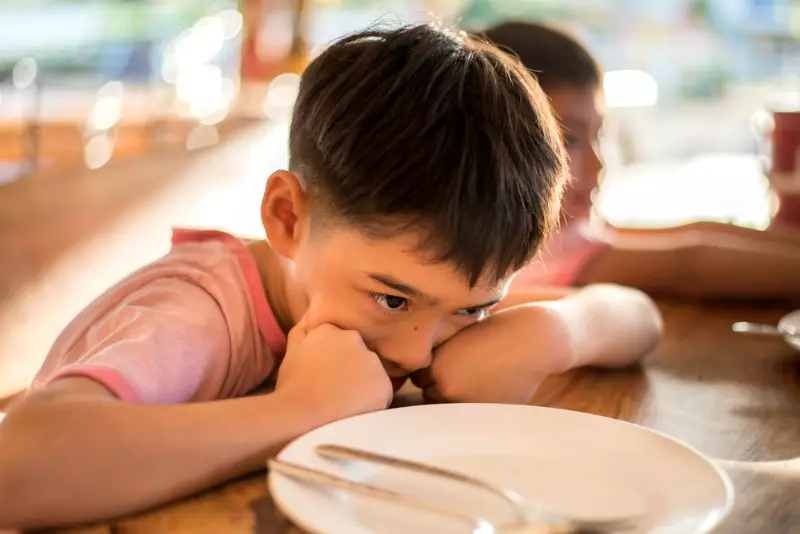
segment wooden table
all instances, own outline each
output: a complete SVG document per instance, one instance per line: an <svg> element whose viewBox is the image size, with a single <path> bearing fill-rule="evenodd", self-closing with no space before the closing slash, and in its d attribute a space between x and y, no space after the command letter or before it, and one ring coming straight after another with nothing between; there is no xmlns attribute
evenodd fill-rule
<svg viewBox="0 0 800 534"><path fill-rule="evenodd" d="M740 336L730 332L731 323L738 320L776 322L789 308L774 306L757 308L661 302L666 328L665 340L640 368L622 371L583 370L557 377L544 384L533 401L537 404L582 411L634 422L678 438L716 459L730 474L737 492L734 510L716 532L723 534L778 533L800 532L800 355L776 340ZM302 533L277 512L261 472L189 499L107 525L64 531L74 534L202 533L209 532L277 534ZM398 400L398 404L416 403L416 392L405 392Z"/></svg>

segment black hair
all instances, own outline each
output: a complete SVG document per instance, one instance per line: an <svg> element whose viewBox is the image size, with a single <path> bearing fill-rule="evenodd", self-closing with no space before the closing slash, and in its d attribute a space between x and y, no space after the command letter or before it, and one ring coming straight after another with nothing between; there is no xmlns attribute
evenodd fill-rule
<svg viewBox="0 0 800 534"><path fill-rule="evenodd" d="M499 24L485 31L482 35L497 46L518 58L526 68L531 71L545 92L567 85L580 88L589 87L599 87L602 79L602 69L586 48L576 39L564 32L551 26L535 22L510 21Z"/></svg>
<svg viewBox="0 0 800 534"><path fill-rule="evenodd" d="M524 266L556 227L566 169L566 161L558 127L546 98L534 79L516 60L479 38L427 25L418 25L389 30L372 29L346 37L332 44L308 66L302 77L290 130L290 169L307 179L313 219L356 225L376 238L406 231L423 231L420 247L433 255L433 261L452 262L473 286L485 274L497 282Z"/></svg>

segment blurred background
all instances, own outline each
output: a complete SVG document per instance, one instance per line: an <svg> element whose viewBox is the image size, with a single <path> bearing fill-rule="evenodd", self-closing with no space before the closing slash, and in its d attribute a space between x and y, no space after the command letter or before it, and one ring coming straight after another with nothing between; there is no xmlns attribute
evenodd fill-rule
<svg viewBox="0 0 800 534"><path fill-rule="evenodd" d="M168 249L170 226L216 227L245 235L261 235L258 205L267 174L287 164L286 137L289 115L302 67L332 39L377 22L391 24L434 20L474 31L508 18L549 21L567 28L587 44L606 70L604 86L610 110L603 140L606 163L605 179L596 196L598 217L629 226L658 226L700 220L718 220L759 228L767 227L776 208L776 195L765 169L771 108L800 109L800 0L3 0L0 7L0 395L26 383L58 331L86 302L124 274ZM21 352L30 364L19 366Z"/></svg>
<svg viewBox="0 0 800 534"><path fill-rule="evenodd" d="M9 0L0 7L0 183L50 168L81 165L94 170L113 161L172 145L190 149L213 145L242 122L283 119L303 64L332 39L372 24L438 20L467 29L478 29L507 18L548 20L568 28L585 42L606 69L606 94L612 110L606 137L609 182L624 169L648 164L689 161L703 155L723 153L753 154L761 149L759 111L778 105L800 106L800 2L794 0L430 0ZM765 221L751 215L744 223L764 226Z"/></svg>

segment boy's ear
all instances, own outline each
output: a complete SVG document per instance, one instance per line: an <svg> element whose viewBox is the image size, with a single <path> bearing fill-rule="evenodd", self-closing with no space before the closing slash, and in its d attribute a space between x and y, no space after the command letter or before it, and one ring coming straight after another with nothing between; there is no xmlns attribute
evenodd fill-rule
<svg viewBox="0 0 800 534"><path fill-rule="evenodd" d="M261 205L261 216L267 239L272 249L282 256L290 259L294 257L302 237L308 232L309 218L309 204L307 194L298 178L289 171L281 170L273 173L268 179Z"/></svg>

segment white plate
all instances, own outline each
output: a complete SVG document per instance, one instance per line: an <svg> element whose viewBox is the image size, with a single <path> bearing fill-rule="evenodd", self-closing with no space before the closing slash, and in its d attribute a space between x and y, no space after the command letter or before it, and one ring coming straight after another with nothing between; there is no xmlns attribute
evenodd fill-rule
<svg viewBox="0 0 800 534"><path fill-rule="evenodd" d="M660 534L708 533L729 511L734 498L729 478L703 455L671 438L638 426L608 418L576 412L539 407L478 404L447 404L400 408L347 419L323 427L296 440L280 453L279 459L327 471L340 476L410 493L497 523L514 521L514 513L506 503L488 493L385 467L328 460L316 456L315 446L326 443L341 444L433 464L474 475L541 501L562 512L587 517L604 518L632 514L647 514L647 525L635 532L656 532ZM269 474L272 497L283 512L305 530L320 534L419 533L464 534L463 525L435 516L289 479L279 474Z"/></svg>

